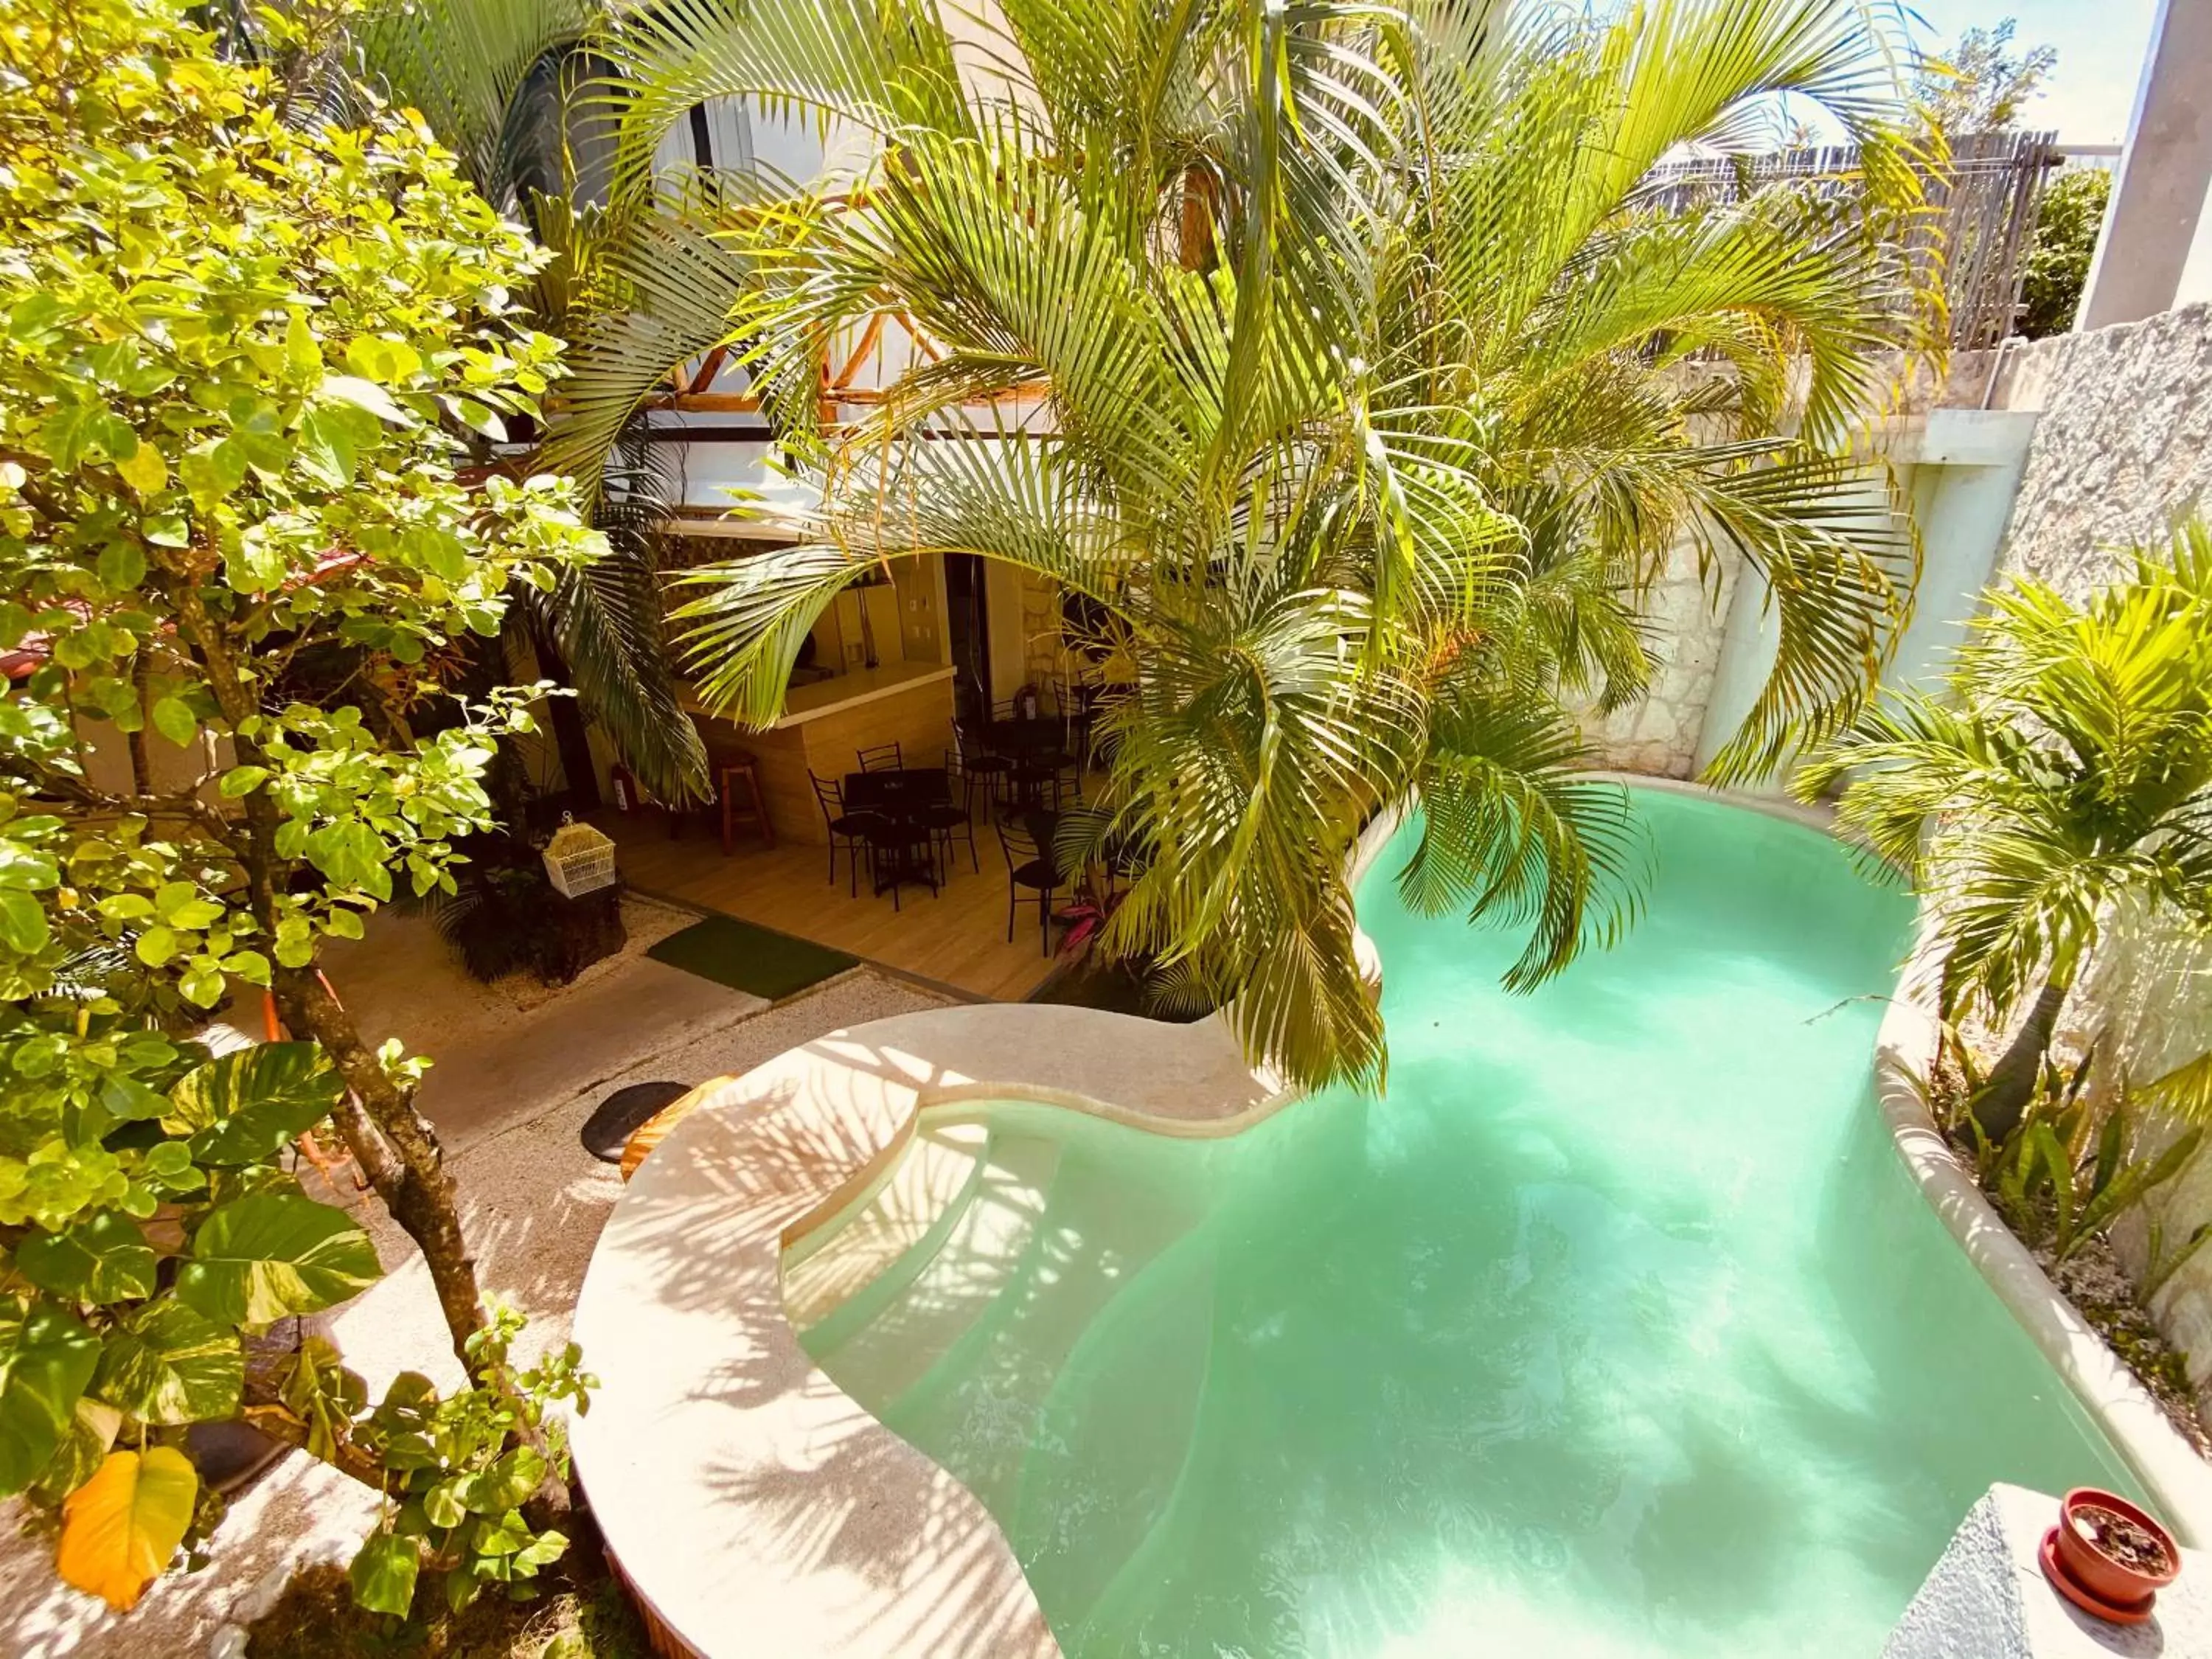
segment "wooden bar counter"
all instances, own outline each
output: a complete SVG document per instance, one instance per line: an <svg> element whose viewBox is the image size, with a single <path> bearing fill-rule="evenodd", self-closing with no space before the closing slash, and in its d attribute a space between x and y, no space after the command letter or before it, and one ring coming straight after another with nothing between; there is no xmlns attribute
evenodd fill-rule
<svg viewBox="0 0 2212 1659"><path fill-rule="evenodd" d="M748 731L692 708L711 750L741 748L753 755L763 798L777 838L825 843L828 833L808 774L836 782L858 769L857 750L896 741L908 766L939 766L952 741L952 667L940 664L900 662L860 670L791 688L783 715L765 731Z"/></svg>

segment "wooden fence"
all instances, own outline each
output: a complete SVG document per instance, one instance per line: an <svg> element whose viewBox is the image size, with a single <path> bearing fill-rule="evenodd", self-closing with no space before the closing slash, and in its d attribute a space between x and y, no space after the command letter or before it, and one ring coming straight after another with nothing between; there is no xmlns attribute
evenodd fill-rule
<svg viewBox="0 0 2212 1659"><path fill-rule="evenodd" d="M1907 231L1903 252L1923 275L1940 268L1949 315L1951 344L1964 350L1994 346L2010 334L2018 315L2039 200L2048 176L2060 163L2055 132L1999 132L1956 139L1949 163L1923 174L1927 209ZM1796 182L1816 197L1844 204L1856 197L1860 188L1860 153L1853 147L1832 145L1664 164L1648 180L1642 198L1649 205L1679 209L1716 200L1732 200L1784 180Z"/></svg>

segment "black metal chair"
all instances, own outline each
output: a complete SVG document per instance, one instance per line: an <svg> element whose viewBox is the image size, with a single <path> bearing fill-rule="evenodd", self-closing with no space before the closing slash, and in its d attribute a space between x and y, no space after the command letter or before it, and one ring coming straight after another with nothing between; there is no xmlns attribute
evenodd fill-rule
<svg viewBox="0 0 2212 1659"><path fill-rule="evenodd" d="M945 757L944 799L928 800L923 810L945 857L945 872L949 879L952 861L952 850L955 842L964 841L971 854L971 872L980 874L980 860L974 834L974 799L978 780L968 771L957 750L948 750Z"/></svg>
<svg viewBox="0 0 2212 1659"><path fill-rule="evenodd" d="M1042 843L1027 817L1012 822L1002 817L996 830L1009 869L1008 943L1013 942L1018 903L1035 901L1039 909L1042 953L1051 955L1050 923L1054 895L1061 884L1048 843ZM1030 897L1023 897L1024 890L1028 890Z"/></svg>
<svg viewBox="0 0 2212 1659"><path fill-rule="evenodd" d="M874 813L847 811L840 785L835 781L823 779L810 771L809 776L824 817L830 838L828 882L834 888L836 860L841 841L848 854L849 893L857 896L857 868L863 849L869 848L869 835L879 828L882 821Z"/></svg>
<svg viewBox="0 0 2212 1659"><path fill-rule="evenodd" d="M903 769L902 747L899 742L894 741L889 744L856 750L860 770L864 773L875 773Z"/></svg>
<svg viewBox="0 0 2212 1659"><path fill-rule="evenodd" d="M1035 811L1057 811L1060 808L1062 785L1071 763L1065 749L1052 749L1028 752L1015 761L1008 777L1014 809L1018 812Z"/></svg>
<svg viewBox="0 0 2212 1659"><path fill-rule="evenodd" d="M957 719L953 723L954 745L948 757L948 767L957 756L959 770L975 784L981 787L994 806L1003 797L1006 782L1012 769L1012 761L994 750L984 731ZM971 793L966 798L972 817L973 799Z"/></svg>

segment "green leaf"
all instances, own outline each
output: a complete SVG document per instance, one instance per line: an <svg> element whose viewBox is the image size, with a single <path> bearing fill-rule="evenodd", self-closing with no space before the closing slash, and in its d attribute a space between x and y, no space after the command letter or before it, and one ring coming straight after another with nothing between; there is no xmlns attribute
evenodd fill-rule
<svg viewBox="0 0 2212 1659"><path fill-rule="evenodd" d="M174 957L179 947L179 941L175 933L168 927L157 925L146 929L139 934L134 945L134 952L139 960L148 967L161 968Z"/></svg>
<svg viewBox="0 0 2212 1659"><path fill-rule="evenodd" d="M545 1477L546 1463L543 1455L529 1447L520 1447L503 1455L490 1466L469 1479L462 1492L462 1500L469 1510L480 1515L495 1515L520 1507L537 1490Z"/></svg>
<svg viewBox="0 0 2212 1659"><path fill-rule="evenodd" d="M31 955L44 948L51 938L51 931L42 904L25 892L0 889L0 941L19 954Z"/></svg>
<svg viewBox="0 0 2212 1659"><path fill-rule="evenodd" d="M39 428L40 441L58 472L75 469L92 443L94 422L100 411L94 406L75 403L63 403L57 406Z"/></svg>
<svg viewBox="0 0 2212 1659"><path fill-rule="evenodd" d="M321 394L370 413L380 420L396 425L410 425L411 418L387 392L370 380L348 375L327 376L321 384Z"/></svg>
<svg viewBox="0 0 2212 1659"><path fill-rule="evenodd" d="M97 571L103 585L114 591L135 589L143 579L147 567L143 550L133 540L119 538L106 544L97 561ZM149 445L143 453L159 455Z"/></svg>
<svg viewBox="0 0 2212 1659"><path fill-rule="evenodd" d="M465 1494L468 1483L468 1477L456 1476L435 1483L422 1494L424 1515L432 1525L443 1529L459 1526L469 1513Z"/></svg>
<svg viewBox="0 0 2212 1659"><path fill-rule="evenodd" d="M71 1421L57 1451L30 1490L47 1504L58 1504L94 1475L112 1448L123 1420L122 1413L112 1406L87 1395L78 1400Z"/></svg>
<svg viewBox="0 0 2212 1659"><path fill-rule="evenodd" d="M155 700L151 711L152 722L156 730L171 743L181 747L190 744L197 734L199 726L196 717L186 703L173 696L165 696Z"/></svg>
<svg viewBox="0 0 2212 1659"><path fill-rule="evenodd" d="M106 1339L90 1387L94 1395L149 1424L173 1425L227 1419L239 1411L244 1380L243 1349L235 1332L222 1328L173 1297L165 1297L133 1311Z"/></svg>
<svg viewBox="0 0 2212 1659"><path fill-rule="evenodd" d="M223 775L219 786L220 792L225 799L238 799L253 793L270 776L270 769L258 765L244 765L233 768Z"/></svg>
<svg viewBox="0 0 2212 1659"><path fill-rule="evenodd" d="M60 884L58 867L53 860L15 842L0 841L0 889L26 891L46 890Z"/></svg>
<svg viewBox="0 0 2212 1659"><path fill-rule="evenodd" d="M217 443L204 448L195 448L179 458L179 477L198 502L206 507L235 491L243 483L246 469L246 457L237 445Z"/></svg>
<svg viewBox="0 0 2212 1659"><path fill-rule="evenodd" d="M251 949L234 951L223 957L223 972L252 985L267 988L271 982L271 969L267 956Z"/></svg>
<svg viewBox="0 0 2212 1659"><path fill-rule="evenodd" d="M118 457L116 471L140 497L151 495L163 488L168 480L168 469L161 452L154 445L142 441L128 457ZM119 586L136 586L135 582L112 584Z"/></svg>
<svg viewBox="0 0 2212 1659"><path fill-rule="evenodd" d="M386 384L412 377L421 368L421 355L407 343L365 334L349 342L343 357L348 367L368 380Z"/></svg>
<svg viewBox="0 0 2212 1659"><path fill-rule="evenodd" d="M265 475L276 475L289 465L294 453L277 407L266 398L248 395L234 399L229 410L230 434L218 447L218 451L234 447L249 467Z"/></svg>
<svg viewBox="0 0 2212 1659"><path fill-rule="evenodd" d="M66 1300L105 1304L151 1296L155 1287L156 1257L140 1229L125 1217L104 1212L75 1223L59 1233L33 1232L15 1247L15 1267L35 1285Z"/></svg>
<svg viewBox="0 0 2212 1659"><path fill-rule="evenodd" d="M380 1271L369 1237L345 1212L294 1193L252 1194L213 1211L192 1237L191 1259L178 1274L178 1297L220 1325L264 1325L292 1314L316 1311L351 1297L374 1281Z"/></svg>
<svg viewBox="0 0 2212 1659"><path fill-rule="evenodd" d="M168 1097L128 1073L119 1070L110 1072L100 1085L100 1104L120 1120L138 1121L158 1118L170 1108Z"/></svg>
<svg viewBox="0 0 2212 1659"><path fill-rule="evenodd" d="M314 1043L289 1042L262 1044L229 1053L190 1072L171 1090L172 1109L163 1124L173 1133L191 1133L195 1160L217 1168L264 1161L333 1110L344 1093L343 1081Z"/></svg>
<svg viewBox="0 0 2212 1659"><path fill-rule="evenodd" d="M353 484L357 467L357 443L349 421L342 409L318 409L310 410L302 420L295 463L313 480L329 489L342 489Z"/></svg>
<svg viewBox="0 0 2212 1659"><path fill-rule="evenodd" d="M0 1297L0 1495L16 1493L38 1476L59 1447L99 1358L100 1341L74 1316L16 1297Z"/></svg>
<svg viewBox="0 0 2212 1659"><path fill-rule="evenodd" d="M421 1547L416 1540L380 1530L367 1540L349 1565L348 1575L356 1604L368 1611L393 1617L405 1617L410 1609L420 1565Z"/></svg>
<svg viewBox="0 0 2212 1659"><path fill-rule="evenodd" d="M191 882L174 881L163 884L157 890L154 901L155 911L162 921L179 929L198 930L210 927L225 914L225 907L218 902L203 897Z"/></svg>
<svg viewBox="0 0 2212 1659"><path fill-rule="evenodd" d="M224 977L220 970L204 957L195 959L179 978L178 989L187 1000L202 1009L213 1009L222 999L226 988Z"/></svg>
<svg viewBox="0 0 2212 1659"><path fill-rule="evenodd" d="M275 955L279 964L289 968L307 967L314 958L315 945L311 925L304 916L292 915L283 918L277 925L275 944Z"/></svg>

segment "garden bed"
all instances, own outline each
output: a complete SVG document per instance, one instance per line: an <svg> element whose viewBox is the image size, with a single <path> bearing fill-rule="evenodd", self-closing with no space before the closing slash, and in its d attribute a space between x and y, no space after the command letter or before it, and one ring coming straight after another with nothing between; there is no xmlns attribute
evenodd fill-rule
<svg viewBox="0 0 2212 1659"><path fill-rule="evenodd" d="M2021 1242L2057 1289L2099 1334L2160 1407L2176 1431L2200 1456L2212 1462L2212 1435L2199 1412L2183 1355L2161 1334L2140 1291L2118 1259L2109 1237L2102 1231L2089 1236L2063 1259L2054 1243L2055 1229L2047 1203L2021 1212L1985 1176L1980 1185L1990 1206ZM1979 1174L1983 1167L1973 1134L1966 1127L1962 1085L1956 1071L1939 1061L1929 1068L1929 1107L1964 1170Z"/></svg>
<svg viewBox="0 0 2212 1659"><path fill-rule="evenodd" d="M458 1615L447 1610L425 1579L414 1619L403 1626L392 1620L364 1613L353 1604L344 1569L324 1564L297 1574L273 1607L249 1627L246 1659L649 1659L650 1650L642 1624L611 1577L585 1585L560 1583L550 1593L524 1603L483 1594Z"/></svg>

